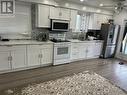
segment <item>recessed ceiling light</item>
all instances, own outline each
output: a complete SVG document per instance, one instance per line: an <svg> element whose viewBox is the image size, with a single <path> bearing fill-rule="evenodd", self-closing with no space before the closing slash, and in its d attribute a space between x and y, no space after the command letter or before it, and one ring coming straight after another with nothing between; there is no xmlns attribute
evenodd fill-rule
<svg viewBox="0 0 127 95"><path fill-rule="evenodd" d="M101 7L105 5L104 4L100 4Z"/></svg>
<svg viewBox="0 0 127 95"><path fill-rule="evenodd" d="M80 0L82 2L85 0Z"/></svg>
<svg viewBox="0 0 127 95"><path fill-rule="evenodd" d="M102 11L99 9L96 11L99 13Z"/></svg>
<svg viewBox="0 0 127 95"><path fill-rule="evenodd" d="M86 7L83 7L83 10L86 10Z"/></svg>
<svg viewBox="0 0 127 95"><path fill-rule="evenodd" d="M65 6L68 7L69 7L69 3L65 3Z"/></svg>
<svg viewBox="0 0 127 95"><path fill-rule="evenodd" d="M116 11L118 8L119 7L115 7Z"/></svg>

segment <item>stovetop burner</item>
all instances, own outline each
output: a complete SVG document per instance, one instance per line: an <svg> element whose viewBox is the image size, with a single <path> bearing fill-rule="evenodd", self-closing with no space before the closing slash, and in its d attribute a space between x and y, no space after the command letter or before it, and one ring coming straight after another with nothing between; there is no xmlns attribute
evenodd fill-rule
<svg viewBox="0 0 127 95"><path fill-rule="evenodd" d="M63 42L69 42L71 41L65 40L64 40L52 39L51 41L56 43Z"/></svg>

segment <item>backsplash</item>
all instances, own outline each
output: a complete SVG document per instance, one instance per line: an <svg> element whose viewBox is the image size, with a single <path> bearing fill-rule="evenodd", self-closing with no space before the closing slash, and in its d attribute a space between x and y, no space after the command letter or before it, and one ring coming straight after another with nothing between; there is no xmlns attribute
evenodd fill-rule
<svg viewBox="0 0 127 95"><path fill-rule="evenodd" d="M37 40L37 37L42 33L47 33L49 36L49 30L48 29L38 28L34 28L32 31L31 35L31 39L36 40Z"/></svg>

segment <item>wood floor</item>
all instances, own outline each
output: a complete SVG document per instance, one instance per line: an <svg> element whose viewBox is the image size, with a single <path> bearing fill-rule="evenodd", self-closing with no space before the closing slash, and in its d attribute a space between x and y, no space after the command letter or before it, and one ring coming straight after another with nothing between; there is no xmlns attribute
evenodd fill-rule
<svg viewBox="0 0 127 95"><path fill-rule="evenodd" d="M119 63L119 60L117 59L93 59L91 60L87 60L83 61L75 62L68 64L56 66L53 66L40 68L29 70L23 71L12 73L4 74L0 75L0 93L4 92L3 91L3 90L15 87L22 87L30 83L37 83L52 80L62 77L85 71L91 71L95 72L100 75L106 78L118 86L127 91L127 64L121 65L117 64ZM2 94L0 94L0 95L4 95Z"/></svg>

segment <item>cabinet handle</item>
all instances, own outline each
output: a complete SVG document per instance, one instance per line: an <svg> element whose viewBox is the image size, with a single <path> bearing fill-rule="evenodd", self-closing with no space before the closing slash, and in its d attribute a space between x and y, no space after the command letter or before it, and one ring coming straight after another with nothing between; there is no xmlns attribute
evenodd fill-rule
<svg viewBox="0 0 127 95"><path fill-rule="evenodd" d="M38 55L39 58L43 58L43 55L41 54Z"/></svg>
<svg viewBox="0 0 127 95"><path fill-rule="evenodd" d="M43 58L43 54L41 54L41 58Z"/></svg>
<svg viewBox="0 0 127 95"><path fill-rule="evenodd" d="M12 61L12 56L9 56L8 59L8 61Z"/></svg>
<svg viewBox="0 0 127 95"><path fill-rule="evenodd" d="M41 55L39 53L38 58L41 58Z"/></svg>

